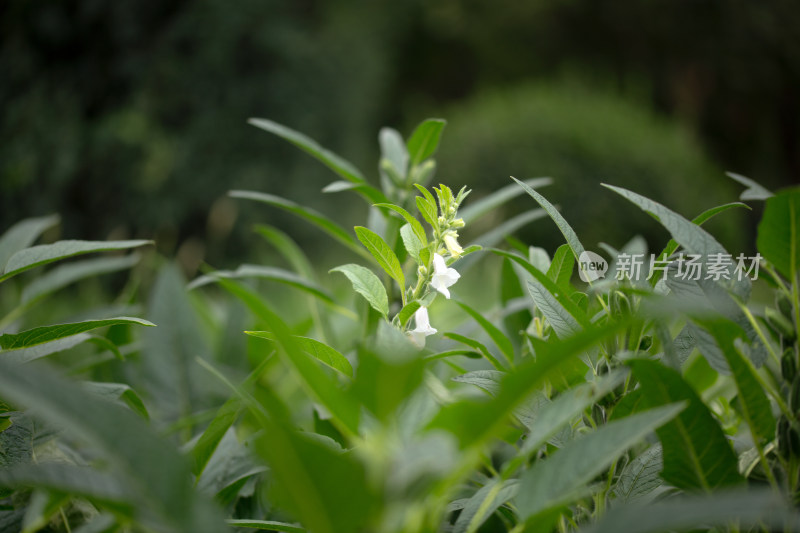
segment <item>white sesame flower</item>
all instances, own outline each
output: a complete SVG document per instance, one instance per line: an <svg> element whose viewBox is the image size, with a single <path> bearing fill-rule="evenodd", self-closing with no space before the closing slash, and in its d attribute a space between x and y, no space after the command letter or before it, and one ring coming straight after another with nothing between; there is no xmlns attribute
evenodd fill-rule
<svg viewBox="0 0 800 533"><path fill-rule="evenodd" d="M449 232L444 235L443 239L446 248L451 256L456 258L460 256L463 252L462 248L457 241L457 233L453 232Z"/></svg>
<svg viewBox="0 0 800 533"><path fill-rule="evenodd" d="M450 299L450 294L448 287L452 286L460 278L460 274L455 269L447 267L444 258L439 254L435 252L433 259L434 271L431 282L431 286L438 291L443 294L446 298Z"/></svg>
<svg viewBox="0 0 800 533"><path fill-rule="evenodd" d="M408 332L408 334L413 343L420 348L425 347L425 338L430 335L437 333L436 329L431 327L429 320L427 308L421 307L415 312L414 316L416 328Z"/></svg>

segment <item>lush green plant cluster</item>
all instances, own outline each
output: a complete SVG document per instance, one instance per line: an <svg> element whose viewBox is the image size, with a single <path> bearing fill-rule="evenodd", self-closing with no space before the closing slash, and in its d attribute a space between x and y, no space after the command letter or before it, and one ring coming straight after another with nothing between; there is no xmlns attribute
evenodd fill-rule
<svg viewBox="0 0 800 533"><path fill-rule="evenodd" d="M619 250L603 245L611 260L604 278L596 276L599 265L558 210L537 191L547 180L518 181L480 200L444 185L430 187L443 120L425 120L407 140L389 128L381 130L380 188L370 184L355 167L302 134L261 118L251 123L297 145L339 175L323 192L359 194L371 207L368 222L351 233L328 216L284 198L260 192L233 191L230 196L280 209L313 224L357 259L331 269L324 281L307 254L282 229L261 225L255 230L276 252L275 265L243 265L229 272L210 269L187 285L170 263L159 266L143 319L109 313L108 309L75 310L75 319L45 326L33 324L31 308L50 294L84 278L133 267L139 257L123 255L71 261L31 279L26 271L81 254L142 247L146 241L66 241L30 246L56 219L29 219L14 226L0 238L0 281L8 309L0 322L0 531L223 531L233 528L296 532L513 532L800 531L800 419L797 333L800 329L800 189L773 194L745 177L730 176L747 187L741 200L765 202L755 262L730 253L701 226L710 218L747 205L737 202L709 209L691 220L628 189L606 186L663 224L673 238L638 275L625 260L648 253L640 238ZM551 254L509 236L526 223L549 217L567 241ZM472 223L523 192L530 196L532 209L474 238L467 238ZM491 285L469 277L496 273L498 294L489 301L464 303L467 288ZM136 271L116 304L136 315L141 272ZM681 275L686 255L695 258L696 277ZM775 304L761 305L754 296L772 293Z"/></svg>

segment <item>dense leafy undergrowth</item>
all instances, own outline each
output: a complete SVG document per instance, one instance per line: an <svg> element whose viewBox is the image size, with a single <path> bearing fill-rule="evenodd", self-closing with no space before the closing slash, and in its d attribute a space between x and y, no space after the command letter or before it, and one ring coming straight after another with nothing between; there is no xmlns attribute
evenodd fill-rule
<svg viewBox="0 0 800 533"><path fill-rule="evenodd" d="M0 278L4 316L0 324L0 531L225 531L233 528L312 533L476 531L800 531L800 424L797 333L800 328L800 188L773 194L742 176L730 176L746 186L742 201L765 202L755 258L727 252L701 225L710 218L748 205L738 202L710 209L689 221L658 202L610 185L605 194L618 194L659 221L674 238L654 255L636 237L620 251L600 244L606 259L585 249L574 229L538 191L550 180L517 181L480 200L444 185L430 187L443 120L425 120L405 142L394 129L381 130L380 188L370 184L356 168L303 135L264 119L251 123L300 147L339 175L323 192L359 195L371 206L367 223L350 231L326 216L287 199L259 192L232 191L232 197L287 211L311 223L351 253L352 261L322 274L283 229L258 225L256 241L274 251L275 263L208 272L187 284L172 264L160 266L147 302L137 302L138 273L113 306L78 312L54 326L35 323L44 299L74 282L135 266L140 257L123 251L149 245L147 241L33 243L58 220L52 217L24 220L0 237ZM533 208L466 242L470 225L513 197L528 194ZM565 243L552 254L509 237L516 229L538 219L563 233ZM472 306L460 300L462 286L498 286L496 298ZM754 288L775 298L766 305L748 301ZM42 268L73 255L117 251Z"/></svg>

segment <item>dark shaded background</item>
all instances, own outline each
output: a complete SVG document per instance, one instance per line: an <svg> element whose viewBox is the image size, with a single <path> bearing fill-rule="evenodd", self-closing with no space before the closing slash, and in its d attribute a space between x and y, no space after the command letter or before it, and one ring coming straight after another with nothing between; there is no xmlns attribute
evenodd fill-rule
<svg viewBox="0 0 800 533"><path fill-rule="evenodd" d="M646 216L600 189L599 182L611 182L645 193L687 215L737 197L739 188L724 178L723 170L737 171L774 188L800 181L800 15L795 1L675 0L394 1L162 0L6 0L0 4L0 140L0 229L26 216L57 212L63 216L62 235L69 238L157 236L162 252L173 253L182 243L194 242L212 263L246 255L247 225L238 223L229 234L238 207L220 198L231 188L250 188L286 196L352 222L362 220L364 207L354 198L326 197L318 192L334 176L291 146L245 124L249 116L268 117L308 134L375 177L378 128L389 124L405 134L427 115L448 118L439 164L441 180L455 187L468 183L479 195L507 184L509 173L521 178L552 175L557 183L545 193L561 208L588 244L601 239L620 247L631 235L631 223L648 236L662 236ZM747 221L732 215L719 231L734 246L749 246ZM292 224L271 209L247 207L247 220ZM522 236L551 248L560 238L541 224ZM301 225L290 230L305 245L315 245L318 234Z"/></svg>

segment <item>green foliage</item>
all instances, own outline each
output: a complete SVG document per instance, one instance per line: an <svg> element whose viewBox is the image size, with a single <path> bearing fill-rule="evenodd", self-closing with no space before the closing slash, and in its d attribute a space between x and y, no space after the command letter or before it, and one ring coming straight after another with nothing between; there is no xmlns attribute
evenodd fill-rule
<svg viewBox="0 0 800 533"><path fill-rule="evenodd" d="M781 192L777 195L766 200L764 215L759 225L758 248L765 258L770 261L781 274L792 279L800 265L800 189L792 188Z"/></svg>
<svg viewBox="0 0 800 533"><path fill-rule="evenodd" d="M354 264L341 265L331 270L331 272L341 272L351 281L354 290L363 296L375 310L385 316L389 313L388 297L385 289L379 278L370 270L360 265Z"/></svg>
<svg viewBox="0 0 800 533"><path fill-rule="evenodd" d="M710 491L721 486L736 484L743 481L738 472L736 458L722 430L714 420L712 414L696 393L681 377L676 371L649 361L631 361L631 365L635 375L642 384L644 406L656 406L681 401L687 402L687 407L677 418L658 431L663 451L664 466L660 476L667 482L679 488Z"/></svg>
<svg viewBox="0 0 800 533"><path fill-rule="evenodd" d="M637 239L622 248L605 278L588 283L575 279L585 247L572 225L537 189L549 181L519 181L469 206L468 188L429 187L444 121L425 120L406 143L399 131L380 130L379 186L372 185L355 167L306 136L267 120L252 123L300 147L343 179L327 189L360 195L371 208L367 223L352 230L290 200L258 192L236 191L232 196L293 213L318 228L358 261L338 266L314 265L286 232L266 225L255 228L285 266L245 264L232 270L208 271L188 283L172 263L159 265L143 319L116 314L44 325L31 323L29 308L59 289L90 276L132 267L138 255L73 261L31 279L33 272L6 278L0 287L11 310L0 322L0 525L10 530L219 531L234 528L313 533L537 531L739 531L745 527L800 531L800 516L792 504L800 498L800 443L797 327L800 292L792 242L792 201L769 197L759 237L768 289L759 280L736 279L734 265L710 277L712 256L728 252L701 224L739 203L708 209L692 221L628 188L608 187L657 219L672 237L658 257L668 264L656 281L626 274L621 255L645 249ZM32 244L54 218L17 224L0 242L13 273L84 252L133 247L142 242ZM553 220L565 239L552 256L506 234L544 215ZM527 193L532 209L473 239L469 232L480 217ZM676 275L681 254L697 254L703 276L689 280ZM749 301L753 286L776 293L774 307ZM744 180L746 198L767 198L755 183ZM469 240L494 247L486 254L479 245L461 246ZM496 295L489 276L500 276Z"/></svg>
<svg viewBox="0 0 800 533"><path fill-rule="evenodd" d="M125 317L119 317L100 320L93 320L76 323L47 326L40 327L14 334L3 334L0 338L0 347L4 350L12 350L31 347L107 326L125 324L138 324L148 326L155 326L151 322L141 319Z"/></svg>

